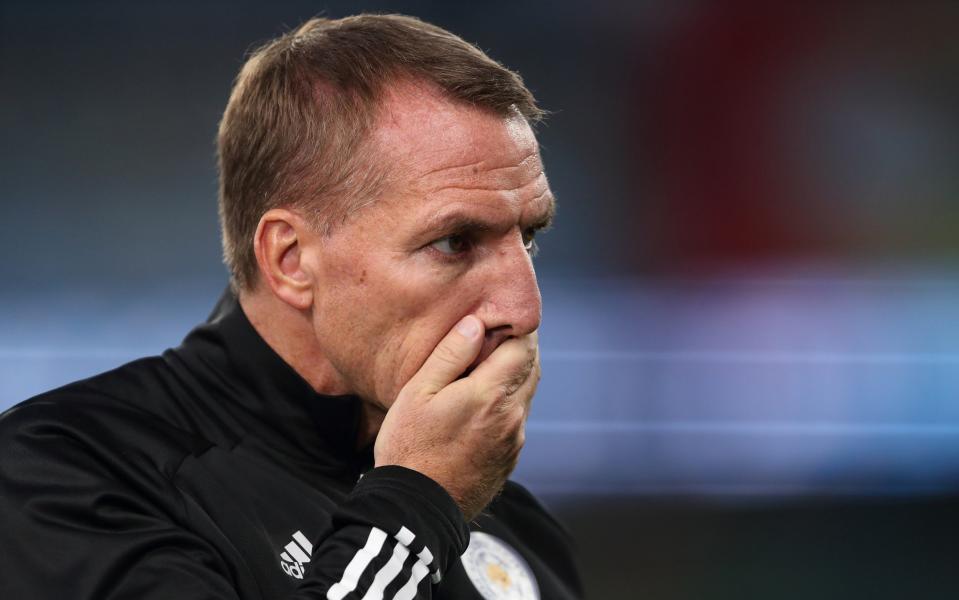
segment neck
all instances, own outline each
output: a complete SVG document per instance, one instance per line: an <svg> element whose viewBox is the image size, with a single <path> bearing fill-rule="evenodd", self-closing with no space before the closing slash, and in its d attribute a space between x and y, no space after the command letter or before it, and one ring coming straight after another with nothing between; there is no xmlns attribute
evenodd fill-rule
<svg viewBox="0 0 959 600"><path fill-rule="evenodd" d="M311 313L293 308L267 291L261 287L252 291L240 291L239 302L248 320L263 340L320 395L346 395L355 393L321 350L314 333ZM385 416L384 410L367 401L363 401L358 431L357 448L365 447L374 440Z"/></svg>

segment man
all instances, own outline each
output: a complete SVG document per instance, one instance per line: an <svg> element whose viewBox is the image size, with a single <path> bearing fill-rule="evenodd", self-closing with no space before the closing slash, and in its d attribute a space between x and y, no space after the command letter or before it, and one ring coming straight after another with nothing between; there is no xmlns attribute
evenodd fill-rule
<svg viewBox="0 0 959 600"><path fill-rule="evenodd" d="M207 323L194 330L180 347L31 399L6 413L0 422L3 556L0 562L0 596L7 598L573 598L582 595L565 534L528 492L507 480L523 443L523 427L540 373L536 337L542 306L531 261L534 234L551 222L554 206L530 124L542 115L518 77L451 33L408 17L363 15L339 20L314 19L256 51L240 72L221 124L218 142L224 248L233 283Z"/></svg>

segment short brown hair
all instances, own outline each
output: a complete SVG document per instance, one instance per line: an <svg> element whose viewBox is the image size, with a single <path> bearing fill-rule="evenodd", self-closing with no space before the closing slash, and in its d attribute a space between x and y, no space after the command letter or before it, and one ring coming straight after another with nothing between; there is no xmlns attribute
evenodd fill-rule
<svg viewBox="0 0 959 600"><path fill-rule="evenodd" d="M481 50L443 29L409 16L364 14L340 19L315 18L255 50L238 74L218 132L218 157L220 178L219 205L225 261L236 289L252 288L258 278L252 240L262 214L278 206L308 207L317 226L329 231L333 223L345 219L352 207L377 195L386 173L364 152L386 85L405 78L432 84L449 98L485 108L506 116L517 110L532 124L544 116L519 75L486 56Z"/></svg>

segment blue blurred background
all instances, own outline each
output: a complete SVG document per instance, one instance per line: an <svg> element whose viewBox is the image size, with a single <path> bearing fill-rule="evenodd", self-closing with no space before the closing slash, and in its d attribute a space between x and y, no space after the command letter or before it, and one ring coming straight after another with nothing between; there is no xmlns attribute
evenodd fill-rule
<svg viewBox="0 0 959 600"><path fill-rule="evenodd" d="M544 294L543 375L517 477L551 505L578 538L587 583L593 598L954 597L959 459L959 47L959 3L832 3L572 2L63 2L2 0L0 7L0 190L6 222L0 242L0 407L172 345L207 314L227 281L220 259L213 141L219 117L246 51L319 12L336 18L362 10L413 14L450 29L521 73L543 106L555 113L539 131L547 171L560 205L556 228L543 237L537 267Z"/></svg>

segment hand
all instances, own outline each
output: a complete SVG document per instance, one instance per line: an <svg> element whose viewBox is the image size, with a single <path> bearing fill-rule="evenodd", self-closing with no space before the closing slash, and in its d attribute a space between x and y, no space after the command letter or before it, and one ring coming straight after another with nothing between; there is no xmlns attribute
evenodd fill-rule
<svg viewBox="0 0 959 600"><path fill-rule="evenodd" d="M478 356L484 340L484 328L480 319L471 315L462 319L437 346L420 369L403 388L383 421L374 448L375 466L398 465L419 471L442 485L457 503L467 519L472 520L496 495L516 465L525 439L525 424L531 401L540 377L539 355L536 333L506 340L466 377L460 377Z"/></svg>

